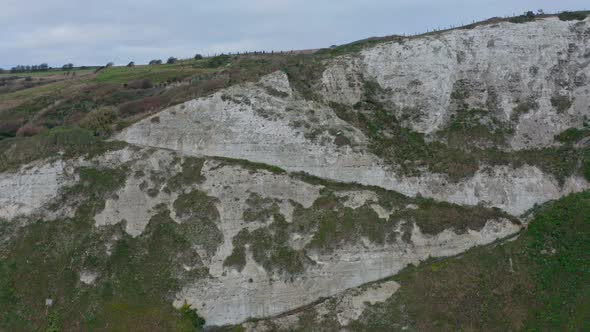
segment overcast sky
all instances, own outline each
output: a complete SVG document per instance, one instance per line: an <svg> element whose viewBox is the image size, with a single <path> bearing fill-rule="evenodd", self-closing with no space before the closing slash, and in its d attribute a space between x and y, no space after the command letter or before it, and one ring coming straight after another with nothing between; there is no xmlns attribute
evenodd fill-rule
<svg viewBox="0 0 590 332"><path fill-rule="evenodd" d="M190 57L197 53L205 54L252 50L283 50L317 48L350 42L372 36L421 32L438 27L461 24L496 16L510 15L528 10L543 9L547 12L590 8L590 1L586 0L283 0L97 0L0 0L0 67L9 68L18 64L28 65L46 62L53 66L60 66L67 62L82 65L104 64L111 61L122 65L132 60L142 64L153 58Z"/></svg>

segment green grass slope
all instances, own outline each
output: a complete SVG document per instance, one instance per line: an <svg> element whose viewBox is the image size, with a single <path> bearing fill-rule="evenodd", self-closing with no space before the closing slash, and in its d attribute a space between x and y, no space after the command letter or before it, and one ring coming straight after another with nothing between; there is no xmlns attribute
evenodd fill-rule
<svg viewBox="0 0 590 332"><path fill-rule="evenodd" d="M590 325L590 193L584 192L547 204L534 211L536 215L527 229L516 240L474 249L458 257L438 261L407 269L393 279L401 284L400 290L385 303L370 306L361 319L352 326L353 330L382 331L397 330L407 326L410 330L452 331L589 331Z"/></svg>

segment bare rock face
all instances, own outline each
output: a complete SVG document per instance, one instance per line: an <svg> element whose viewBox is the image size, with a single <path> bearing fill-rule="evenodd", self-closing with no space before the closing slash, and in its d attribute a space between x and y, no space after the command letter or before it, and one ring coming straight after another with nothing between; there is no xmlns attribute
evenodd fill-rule
<svg viewBox="0 0 590 332"><path fill-rule="evenodd" d="M359 57L346 57L335 61L326 70L323 93L327 99L353 104L361 100L355 78L360 76L367 80L375 81L386 90L389 101L395 105L398 116L412 116L408 126L419 132L431 134L444 128L458 107L485 109L500 121L517 121L515 131L510 143L510 149L538 148L554 144L553 136L571 127L580 127L590 114L590 92L587 80L590 76L590 20L561 22L555 17L522 24L502 23L477 27L473 29L459 29L444 33L387 43L362 51Z"/></svg>
<svg viewBox="0 0 590 332"><path fill-rule="evenodd" d="M251 257L247 257L247 263L242 271L226 270L221 274L212 273L212 277L196 284L186 286L177 297L176 304L181 305L186 301L199 311L211 325L221 325L236 324L252 318L271 317L303 306L322 298L334 296L345 290L394 275L409 264L416 264L430 257L444 257L458 254L478 245L484 245L518 232L521 228L506 220L491 221L480 231L472 231L458 236L452 231L446 231L435 236L423 236L418 227L414 229L411 240L413 244L409 245L400 240L396 243L385 246L358 247L354 246L343 248L329 255L313 255L309 257L314 263L314 267L310 267L302 274L288 280L284 280L270 274L255 263Z"/></svg>
<svg viewBox="0 0 590 332"><path fill-rule="evenodd" d="M312 306L319 313L331 310L342 328L359 318L370 304L387 301L401 286L388 278L406 267L432 258L452 256L517 234L526 225L516 218L534 206L590 187L581 174L573 171L559 179L537 163L502 163L486 158L467 176L457 180L419 164L411 175L402 171L408 160L389 158L375 149L376 137L387 139L389 132L377 137L342 114L340 107L357 111L371 89L378 90L385 111L400 119L400 128L425 136L429 142L445 143L440 136L460 112L477 109L499 125L511 130L506 146L491 146L505 153L557 145L553 136L568 128L582 128L590 113L590 93L587 80L590 76L590 20L565 23L552 18L524 24L503 23L379 44L358 53L327 60L316 86L317 99L309 100L291 86L287 75L277 71L254 83L234 86L206 97L170 107L123 130L114 137L130 145L89 159L36 161L15 171L0 173L0 222L44 216L49 221L72 215L79 203L95 196L97 203L84 219L95 234L93 254L107 262L120 238L148 241L158 222L165 226L159 232L173 231L182 235L182 250L168 242L165 260L177 287L166 295L170 303L178 307L188 304L211 326L231 325L257 319L273 318L269 321L249 322L243 327L250 330L288 329L304 318L296 313L301 307ZM109 276L90 265L76 267L80 282L90 289ZM105 171L107 182L96 197L82 175L87 171Z"/></svg>
<svg viewBox="0 0 590 332"><path fill-rule="evenodd" d="M79 178L75 171L77 167L98 166L108 166L128 161L133 153L128 148L103 155L93 160L85 160L81 159L52 161L48 160L42 160L26 165L15 171L0 173L0 218L11 219L21 216L26 216L37 213L42 213L46 218L54 214L51 212L42 208L55 199L63 188L78 182ZM57 213L64 213L63 209Z"/></svg>
<svg viewBox="0 0 590 332"><path fill-rule="evenodd" d="M368 150L369 140L361 131L338 117L330 107L301 99L290 89L286 75L278 71L257 84L234 87L205 98L195 100L173 107L140 122L123 131L116 138L138 145L170 149L193 155L221 156L260 162L281 167L290 171L302 171L319 177L342 181L378 186L412 196L420 195L454 203L471 205L484 204L501 208L514 215L519 215L537 204L585 189L589 185L583 178L576 176L569 177L562 186L552 175L544 173L534 166L524 166L515 169L503 166L483 167L471 177L455 183L450 181L443 175L425 171L419 176L401 176L389 165ZM287 92L279 96L268 91L266 85L269 81ZM349 144L339 144L343 138Z"/></svg>
<svg viewBox="0 0 590 332"><path fill-rule="evenodd" d="M360 101L364 93L363 88L363 70L362 63L358 57L350 56L344 56L335 60L327 67L322 76L321 87L321 92L325 99L334 102L352 105Z"/></svg>
<svg viewBox="0 0 590 332"><path fill-rule="evenodd" d="M392 282L364 291L345 291L394 275L409 264L416 264L429 258L451 256L517 233L523 225L493 209L440 206L442 212L450 208L469 213L470 209L480 209L471 219L463 217L464 228L456 226L456 220L438 221L435 209L425 221L423 215L415 215L422 200L357 185L337 185L279 171L235 160L183 157L172 151L160 149L125 148L86 160L82 158L56 163L35 163L17 172L1 174L3 183L41 183L52 190L36 201L23 194L4 198L12 206L24 205L20 210L10 209L4 215L8 220L17 215L23 217L38 213L45 214L58 201L60 205L59 213L66 214L81 196L63 200L59 197L84 184L84 178L76 175L82 170L96 169L102 172L124 171L125 177L105 199L104 206L92 217L97 233L122 223L124 232L134 238L142 236L157 215L166 214L180 227L188 223L194 227L190 252L179 252L178 256L199 258L188 261L175 262L174 270L188 271L205 266L208 273L198 279L183 280L174 302L178 307L188 302L212 326L237 324L250 319L272 317L310 304L327 297L340 296L345 300L340 319L344 325L360 316L365 308L364 302L382 301L392 295L399 286ZM99 282L102 272L79 267L79 281L89 287ZM331 231L317 235L328 227L337 227L340 222L358 223L357 231ZM108 236L101 250L108 257L121 236ZM55 165L68 165L71 181L56 180L47 174L59 174L63 168ZM341 238L325 239L339 233ZM382 231L372 231L376 224Z"/></svg>
<svg viewBox="0 0 590 332"><path fill-rule="evenodd" d="M18 216L31 214L55 197L61 187L76 180L75 176L72 168L62 161L57 161L49 163L41 162L30 165L12 173L6 173L0 174L0 218L12 219Z"/></svg>

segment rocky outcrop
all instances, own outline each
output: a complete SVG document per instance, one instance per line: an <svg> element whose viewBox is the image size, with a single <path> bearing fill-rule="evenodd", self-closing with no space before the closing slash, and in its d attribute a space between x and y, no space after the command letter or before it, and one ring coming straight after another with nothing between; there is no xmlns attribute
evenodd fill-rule
<svg viewBox="0 0 590 332"><path fill-rule="evenodd" d="M401 42L389 42L364 50L356 57L348 56L333 62L326 71L323 82L323 95L330 100L353 104L360 101L362 94L358 91L357 77L376 82L387 91L386 97L393 105L399 117L408 116L413 119L407 124L416 131L431 134L444 128L459 106L488 110L497 120L505 122L517 121L510 144L510 149L538 148L554 144L553 136L571 127L581 127L590 114L590 89L587 81L590 76L590 20L561 22L556 16L523 24L503 23L479 26L472 29L458 29L443 33L405 39Z"/></svg>
<svg viewBox="0 0 590 332"><path fill-rule="evenodd" d="M435 236L424 236L418 228L414 228L410 245L401 241L384 246L353 246L341 249L329 255L317 254L309 257L315 263L302 274L289 280L284 280L271 275L248 257L245 268L240 272L232 270L217 274L212 271L212 277L196 284L186 286L178 296L177 305L181 305L186 301L199 311L211 325L225 325L239 323L252 318L269 317L298 308L322 298L334 296L347 289L352 288L396 274L409 264L416 264L430 257L442 257L455 255L478 245L484 245L518 232L520 227L506 220L491 221L480 231L473 231L460 235L456 234L452 231L446 231Z"/></svg>
<svg viewBox="0 0 590 332"><path fill-rule="evenodd" d="M77 174L83 170L94 169L105 174L117 170L126 174L122 182L115 184L112 194L107 195L103 206L93 218L97 233L121 223L124 231L134 238L142 235L155 216L167 210L174 223L194 222L201 229L194 235L191 252L182 255L197 255L208 271L205 277L184 282L174 302L179 306L186 302L207 320L208 325L224 325L241 323L249 319L270 317L308 305L320 299L337 295L347 290L394 275L409 264L416 264L431 257L451 256L514 234L520 230L521 225L505 218L480 216L468 221L467 230L455 229L452 225L440 232L424 233L409 214L402 213L418 208L411 199L392 192L386 200L383 192L360 186L329 187L316 179L312 181L286 173L260 168L255 164L219 159L199 159L179 156L176 152L162 149L141 149L130 147L87 159L82 158L47 164L37 163L14 173L3 173L3 183L43 183L43 187L52 188L35 202L27 194L4 198L13 206L26 206L9 214L24 217L34 212L47 215L57 201L62 217L75 207L81 195L90 194L93 189L84 187L87 191L71 191L85 180ZM355 241L339 241L324 243L324 248L309 245L320 228L314 213L324 213L321 206L315 206L317 200L330 198L332 191L337 204L330 210L351 213L358 209L369 209L375 212L365 218L373 218L368 223L381 223L392 237L388 242L376 242L358 234L352 237ZM245 231L270 230L280 218L286 223L281 228L286 230L293 225L284 243L277 243L299 257L305 257L302 265L294 272L282 272L263 262L251 243L245 246L244 266L240 267L225 264L236 248L236 239ZM362 313L365 299L372 302L372 291L343 293L347 303L341 318L345 324ZM265 202L260 208L276 208L275 212L246 221L245 214L254 203L248 199L253 195ZM101 272L81 268L79 278L87 286L100 281ZM58 174L64 168L69 169L70 181L58 181L40 170L51 170L50 174ZM102 245L110 257L112 247L121 237L108 236ZM192 221L186 220L186 213L195 207L197 213ZM393 294L396 288L394 284L383 286L385 294ZM192 270L194 266L184 264L173 269ZM394 211L406 217L390 219ZM272 254L272 243L262 242L262 246L271 245L267 253ZM73 192L74 196L67 199L60 198ZM281 266L282 262L270 261Z"/></svg>
<svg viewBox="0 0 590 332"><path fill-rule="evenodd" d="M187 303L212 326L230 325L268 317L287 329L303 317L288 315L310 305L318 312L331 311L342 328L359 318L370 304L387 301L401 286L389 278L411 264L416 265L431 258L452 256L518 233L524 225L515 218L537 204L590 188L588 182L574 171L559 179L543 170L539 164L484 161L465 178L453 179L447 174L435 173L419 164L411 174L401 172L404 155L394 161L374 148L376 140L391 133L373 135L354 119L343 117L340 106L357 111L371 89L378 90L384 111L394 114L407 127L435 142L459 110L480 109L511 132L507 146L492 146L507 151L555 146L554 135L570 127L581 128L589 115L590 93L587 82L590 72L590 20L569 23L550 18L523 24L501 23L378 44L360 52L327 60L316 86L317 99L309 100L293 88L284 72L275 72L255 82L239 85L169 108L130 126L114 137L131 145L90 158L38 161L11 172L0 173L0 219L13 220L43 216L46 222L77 217L95 234L86 254L107 265L118 241L148 240L150 232L169 240L167 231L183 234L181 251L172 240L166 243L170 259L159 257L178 287L166 294L177 308ZM91 265L74 268L83 287L100 286L109 276ZM267 322L248 322L245 327L254 330L274 329ZM570 148L582 150L587 141L581 140ZM80 214L81 201L93 206ZM94 177L86 185L84 176Z"/></svg>
<svg viewBox="0 0 590 332"><path fill-rule="evenodd" d="M268 92L263 84L252 84L234 87L206 98L196 99L163 111L130 127L117 135L117 139L139 145L170 149L193 155L219 156L250 160L277 166L290 171L301 171L317 176L344 182L351 182L378 186L412 196L420 195L454 203L474 205L481 204L499 207L512 214L519 215L535 205L588 187L588 183L581 177L572 176L562 185L553 176L544 173L534 166L523 166L516 169L504 166L482 167L473 177L454 183L445 176L424 171L420 176L405 177L367 149L370 142L364 134L352 125L338 118L332 109L319 103L303 100L290 90L286 74L276 72L261 82L271 81L285 91L285 95L276 96ZM344 137L350 144L339 144L338 138Z"/></svg>
<svg viewBox="0 0 590 332"><path fill-rule="evenodd" d="M73 183L76 179L73 168L62 161L48 162L44 161L32 164L22 168L15 172L5 173L0 174L0 218L11 219L18 216L31 214L56 197L61 187L70 183Z"/></svg>

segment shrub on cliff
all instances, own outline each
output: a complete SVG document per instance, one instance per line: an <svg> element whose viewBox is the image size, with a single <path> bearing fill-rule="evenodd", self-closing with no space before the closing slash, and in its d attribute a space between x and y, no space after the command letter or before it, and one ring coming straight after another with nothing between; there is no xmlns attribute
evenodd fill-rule
<svg viewBox="0 0 590 332"><path fill-rule="evenodd" d="M580 20L584 20L588 15L588 13L586 12L568 12L566 11L559 14L558 13L558 18L562 21Z"/></svg>
<svg viewBox="0 0 590 332"><path fill-rule="evenodd" d="M91 111L81 122L81 127L90 130L95 136L104 137L108 137L112 132L113 124L117 117L117 112L113 108L109 107L105 107Z"/></svg>

